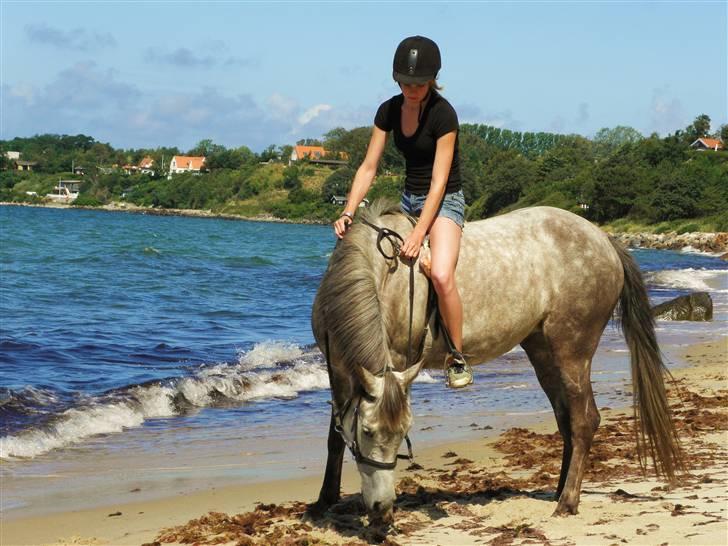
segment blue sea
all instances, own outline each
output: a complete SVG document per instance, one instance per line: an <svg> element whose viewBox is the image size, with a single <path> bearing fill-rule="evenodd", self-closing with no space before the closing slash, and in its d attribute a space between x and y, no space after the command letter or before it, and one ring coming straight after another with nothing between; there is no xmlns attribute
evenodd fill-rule
<svg viewBox="0 0 728 546"><path fill-rule="evenodd" d="M73 481L75 491L92 491L103 470L120 467L142 480L184 479L185 469L212 482L227 483L317 471L322 468L329 415L327 370L310 332L310 309L335 241L328 226L302 225L60 209L2 206L0 210L0 471L5 491L0 508L8 510L30 506L43 494L29 485L36 476L52 476ZM521 416L551 413L523 351L518 348L476 370L476 387L460 391L446 390L440 372L424 372L413 387L414 441L430 443L473 435L474 425L502 428ZM715 319L710 323L659 322L658 336L669 365L679 365L680 347L725 335L728 318L728 264L713 256L692 252L634 250L655 303L696 290L707 290L713 296ZM605 332L595 361L593 378L599 406L628 403L628 357L621 334L611 326Z"/></svg>

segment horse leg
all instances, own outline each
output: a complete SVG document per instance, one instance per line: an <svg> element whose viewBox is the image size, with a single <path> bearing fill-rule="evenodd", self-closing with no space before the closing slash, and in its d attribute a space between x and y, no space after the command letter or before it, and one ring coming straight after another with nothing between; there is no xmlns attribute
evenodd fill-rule
<svg viewBox="0 0 728 546"><path fill-rule="evenodd" d="M594 434L599 426L600 418L596 406L590 380L591 358L579 358L575 356L562 356L556 351L556 360L561 377L568 414L571 436L572 451L567 473L554 515L576 514L578 510L581 484Z"/></svg>
<svg viewBox="0 0 728 546"><path fill-rule="evenodd" d="M335 428L335 420L332 410L328 439L328 452L326 468L323 482L318 499L309 509L309 511L318 514L322 514L330 506L339 501L340 497L341 476L345 443L339 432Z"/></svg>
<svg viewBox="0 0 728 546"><path fill-rule="evenodd" d="M555 366L552 352L548 342L542 332L535 332L525 339L521 344L534 368L539 382L547 396L553 408L558 428L563 440L563 448L562 461L559 480L555 495L557 500L561 494L564 487L572 455L571 428L568 406L566 402L565 393L559 372Z"/></svg>

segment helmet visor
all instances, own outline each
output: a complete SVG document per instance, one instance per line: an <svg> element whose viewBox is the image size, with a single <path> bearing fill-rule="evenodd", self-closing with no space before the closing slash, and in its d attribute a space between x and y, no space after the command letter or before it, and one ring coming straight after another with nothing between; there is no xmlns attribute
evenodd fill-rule
<svg viewBox="0 0 728 546"><path fill-rule="evenodd" d="M393 79L399 83L404 84L425 84L430 81L435 79L436 75L414 75L404 74L393 70Z"/></svg>

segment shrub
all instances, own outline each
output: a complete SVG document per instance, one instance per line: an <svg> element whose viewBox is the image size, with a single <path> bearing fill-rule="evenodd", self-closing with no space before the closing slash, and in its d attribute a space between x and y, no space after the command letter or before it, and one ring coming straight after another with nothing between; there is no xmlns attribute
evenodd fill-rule
<svg viewBox="0 0 728 546"><path fill-rule="evenodd" d="M355 175L355 171L349 167L341 167L332 173L325 181L322 188L322 197L328 201L333 195L346 195L348 192L354 176Z"/></svg>
<svg viewBox="0 0 728 546"><path fill-rule="evenodd" d="M100 206L102 203L95 197L89 194L85 193L81 193L73 202L73 206L86 206L93 207Z"/></svg>
<svg viewBox="0 0 728 546"><path fill-rule="evenodd" d="M677 229L677 234L681 234L699 231L701 229L700 228L699 224L695 223L687 223L689 224L684 224Z"/></svg>

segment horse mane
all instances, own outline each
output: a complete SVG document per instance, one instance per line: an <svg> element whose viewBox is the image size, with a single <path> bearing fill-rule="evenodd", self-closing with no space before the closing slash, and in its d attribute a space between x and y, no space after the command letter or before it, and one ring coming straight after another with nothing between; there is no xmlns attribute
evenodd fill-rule
<svg viewBox="0 0 728 546"><path fill-rule="evenodd" d="M406 394L391 372L391 361L389 353L387 327L377 289L378 283L375 273L375 263L383 259L376 247L373 229L356 221L343 239L339 241L332 255L317 297L321 302L321 309L330 340L335 343L342 363L362 385L360 367L375 375L384 374L384 391L377 404L378 422L388 430L395 431L401 428L404 414L408 411ZM376 225L380 224L382 216L397 213L399 209L398 204L381 198L359 213L361 217Z"/></svg>

